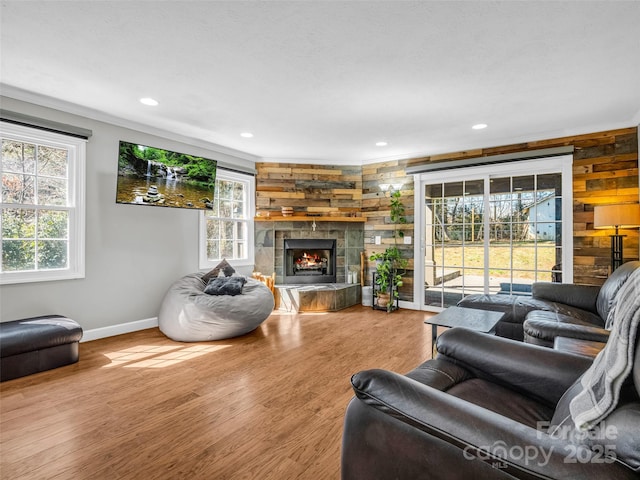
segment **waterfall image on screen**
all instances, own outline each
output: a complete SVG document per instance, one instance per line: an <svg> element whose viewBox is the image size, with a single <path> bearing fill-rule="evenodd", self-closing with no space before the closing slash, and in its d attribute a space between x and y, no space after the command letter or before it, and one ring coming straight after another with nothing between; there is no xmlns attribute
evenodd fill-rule
<svg viewBox="0 0 640 480"><path fill-rule="evenodd" d="M215 160L127 142L120 141L119 147L117 187L116 203L196 209L210 209L213 204L217 163Z"/></svg>

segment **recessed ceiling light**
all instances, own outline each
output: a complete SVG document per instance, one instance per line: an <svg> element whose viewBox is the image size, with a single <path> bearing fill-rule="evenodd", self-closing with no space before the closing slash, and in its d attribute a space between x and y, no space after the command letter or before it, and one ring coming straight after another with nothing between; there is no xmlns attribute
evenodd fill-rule
<svg viewBox="0 0 640 480"><path fill-rule="evenodd" d="M143 97L145 98L140 98L140 103L141 103L148 106L156 106L160 103L154 99L149 97Z"/></svg>
<svg viewBox="0 0 640 480"><path fill-rule="evenodd" d="M247 138L252 138L253 136L253 134L249 132L244 132L240 134L242 137Z"/></svg>
<svg viewBox="0 0 640 480"><path fill-rule="evenodd" d="M472 129L478 130L482 129L487 128L488 125L483 123L479 123L481 124L476 124L472 126Z"/></svg>
<svg viewBox="0 0 640 480"><path fill-rule="evenodd" d="M383 141L379 141L378 143L377 141L375 145L379 147L387 146L388 144L388 142Z"/></svg>

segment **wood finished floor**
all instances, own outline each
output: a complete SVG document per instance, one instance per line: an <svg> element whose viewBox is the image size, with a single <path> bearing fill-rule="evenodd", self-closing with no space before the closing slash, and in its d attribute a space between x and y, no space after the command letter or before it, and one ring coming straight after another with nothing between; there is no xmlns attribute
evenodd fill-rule
<svg viewBox="0 0 640 480"><path fill-rule="evenodd" d="M311 479L339 479L343 414L352 394L349 379L353 373L366 368L382 368L404 373L431 356L431 329L422 322L431 313L403 310L389 314L357 305L333 314L273 314L262 326L247 336L228 340L189 344L170 341L157 328L80 344L80 363L0 384L0 479L112 480L125 479L255 479L266 480Z"/></svg>

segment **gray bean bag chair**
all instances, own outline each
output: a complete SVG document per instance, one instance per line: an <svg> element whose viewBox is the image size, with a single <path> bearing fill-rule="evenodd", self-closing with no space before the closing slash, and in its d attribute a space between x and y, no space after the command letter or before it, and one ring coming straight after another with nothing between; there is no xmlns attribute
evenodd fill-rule
<svg viewBox="0 0 640 480"><path fill-rule="evenodd" d="M243 335L254 330L271 314L274 307L274 296L266 285L252 278L247 278L240 295L211 295L204 293L205 286L201 279L203 273L194 273L181 278L170 287L162 303L158 318L160 330L168 337L176 341L189 342L219 340Z"/></svg>

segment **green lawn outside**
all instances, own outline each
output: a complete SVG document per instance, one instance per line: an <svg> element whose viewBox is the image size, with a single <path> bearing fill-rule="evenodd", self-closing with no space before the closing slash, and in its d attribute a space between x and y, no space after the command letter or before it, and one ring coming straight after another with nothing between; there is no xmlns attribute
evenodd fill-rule
<svg viewBox="0 0 640 480"><path fill-rule="evenodd" d="M511 248L509 242L501 243L491 243L489 249L489 276L510 279L510 269L514 270L514 277L536 281L551 281L551 273L553 266L559 263L560 249L556 247L554 242L531 242L515 242ZM460 268L464 265L465 269L472 268L484 269L484 248L481 242L470 242L463 245L441 245L433 247L433 259L437 265L444 265L445 270ZM536 278L536 268L539 272Z"/></svg>

